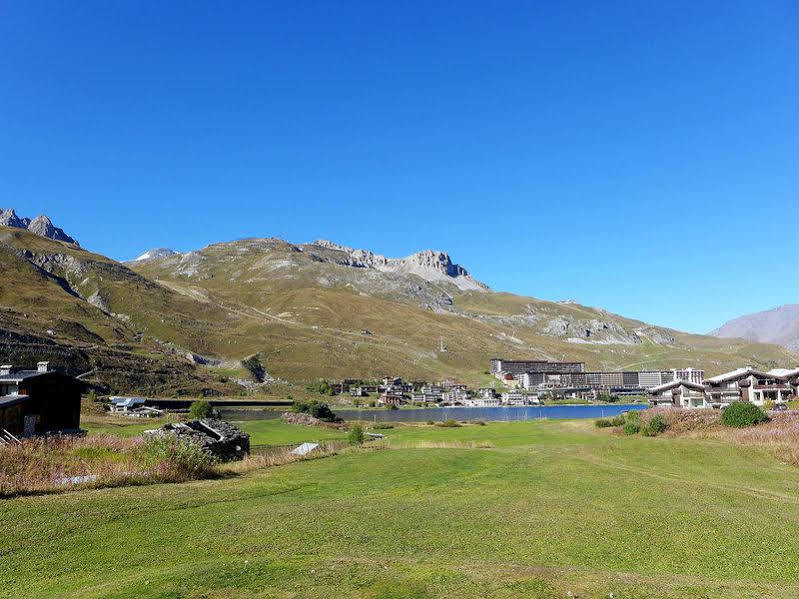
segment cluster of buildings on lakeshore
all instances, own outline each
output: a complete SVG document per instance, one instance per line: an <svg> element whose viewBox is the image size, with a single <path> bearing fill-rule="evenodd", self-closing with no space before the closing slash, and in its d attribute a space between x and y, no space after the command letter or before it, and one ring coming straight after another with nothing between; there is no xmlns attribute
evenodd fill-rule
<svg viewBox="0 0 799 599"><path fill-rule="evenodd" d="M747 366L706 379L702 369L688 368L664 370L591 372L585 371L585 364L580 362L512 361L496 358L491 360L492 373L507 386L517 386L538 394L553 390L565 397L596 397L597 392L617 396L646 394L651 405L693 408L722 408L735 401L748 401L760 406L770 401L779 404L799 396L799 368L790 369L778 368L766 371Z"/></svg>
<svg viewBox="0 0 799 599"><path fill-rule="evenodd" d="M357 402L362 398L377 405L398 407L405 404L466 406L473 407L487 407L505 405L533 405L539 403L538 399L520 391L512 389L500 394L493 386L472 390L467 385L448 380L438 382L416 381L406 381L399 377L385 377L381 382L366 383L353 379L331 384L334 395L347 394Z"/></svg>
<svg viewBox="0 0 799 599"><path fill-rule="evenodd" d="M736 401L749 401L761 407L768 402L781 404L799 396L799 368L789 369L779 368L763 371L748 366L706 379L700 383L679 379L649 389L649 400L651 405L687 408L722 408Z"/></svg>
<svg viewBox="0 0 799 599"><path fill-rule="evenodd" d="M405 382L402 378L386 377L381 382L365 383L351 378L331 385L334 395L347 394L354 398L367 398L376 405L395 406L406 404L426 405L431 404L456 406L487 407L506 405L538 405L545 399L565 399L596 400L606 396L645 396L650 388L678 380L701 384L705 371L691 368L666 370L628 371L587 371L583 362L521 361L495 358L491 360L491 373L498 381L491 386L471 389L466 385L450 381L432 383L424 381ZM497 386L504 390L498 393Z"/></svg>

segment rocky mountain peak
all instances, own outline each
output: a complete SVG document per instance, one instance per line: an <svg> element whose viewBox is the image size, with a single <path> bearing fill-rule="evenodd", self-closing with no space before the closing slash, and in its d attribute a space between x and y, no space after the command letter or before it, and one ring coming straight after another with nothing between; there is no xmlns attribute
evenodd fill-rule
<svg viewBox="0 0 799 599"><path fill-rule="evenodd" d="M62 229L55 226L47 216L41 215L32 220L28 218L20 218L12 207L4 210L0 208L0 225L9 227L26 229L35 234L51 239L79 246L79 243L73 238L67 235Z"/></svg>
<svg viewBox="0 0 799 599"><path fill-rule="evenodd" d="M4 210L0 209L0 225L19 228L26 228L29 221L28 219L20 219L13 208L9 208Z"/></svg>
<svg viewBox="0 0 799 599"><path fill-rule="evenodd" d="M347 256L346 264L352 266L375 269L385 272L396 272L416 275L425 280L432 282L445 282L453 284L463 290L489 290L488 286L474 279L465 268L453 262L448 253L442 251L424 250L403 258L390 258L365 250L352 248L338 244L328 240L317 240L311 245L328 249L343 253Z"/></svg>
<svg viewBox="0 0 799 599"><path fill-rule="evenodd" d="M79 245L77 241L68 235L60 228L54 225L50 219L44 215L40 215L28 223L27 229L32 232L38 235L59 241L76 245Z"/></svg>
<svg viewBox="0 0 799 599"><path fill-rule="evenodd" d="M154 248L145 252L133 260L132 262L140 262L140 263L180 254L180 253L168 248Z"/></svg>

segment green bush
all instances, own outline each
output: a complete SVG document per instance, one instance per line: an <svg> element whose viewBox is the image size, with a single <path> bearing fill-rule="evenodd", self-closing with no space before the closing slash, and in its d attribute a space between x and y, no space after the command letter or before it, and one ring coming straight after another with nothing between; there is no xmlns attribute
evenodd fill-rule
<svg viewBox="0 0 799 599"><path fill-rule="evenodd" d="M731 404L722 411L722 425L735 428L743 428L755 425L769 420L768 416L757 406L749 402L739 401Z"/></svg>
<svg viewBox="0 0 799 599"><path fill-rule="evenodd" d="M433 425L435 424L433 420L427 420L426 423L428 425Z"/></svg>
<svg viewBox="0 0 799 599"><path fill-rule="evenodd" d="M641 419L640 411L628 411L623 414L622 417L625 423L640 423Z"/></svg>
<svg viewBox="0 0 799 599"><path fill-rule="evenodd" d="M668 426L664 417L662 414L655 414L646 425L641 428L641 431L644 436L653 437L665 431Z"/></svg>
<svg viewBox="0 0 799 599"><path fill-rule="evenodd" d="M159 436L147 440L146 450L147 454L154 462L164 464L176 475L191 478L206 477L212 474L216 460L212 455L203 450L201 446L191 441L168 436Z"/></svg>
<svg viewBox="0 0 799 599"><path fill-rule="evenodd" d="M318 393L323 395L334 396L334 390L330 384L325 380L321 380L310 384L305 387L309 392L313 392Z"/></svg>
<svg viewBox="0 0 799 599"><path fill-rule="evenodd" d="M625 435L632 435L636 434L641 431L641 427L638 422L634 422L628 421L623 425L623 431Z"/></svg>
<svg viewBox="0 0 799 599"><path fill-rule="evenodd" d="M624 415L620 414L610 419L611 425L611 426L618 427L623 426L625 422L625 418Z"/></svg>
<svg viewBox="0 0 799 599"><path fill-rule="evenodd" d="M382 430L393 429L395 425L388 423L374 423L371 427L372 430Z"/></svg>
<svg viewBox="0 0 799 599"><path fill-rule="evenodd" d="M353 424L350 428L348 435L348 440L350 444L354 445L358 445L363 444L364 440L364 433L362 428L360 424Z"/></svg>
<svg viewBox="0 0 799 599"><path fill-rule="evenodd" d="M309 401L311 402L294 401L292 408L293 411L299 413L306 413L318 419L331 422L335 422L340 420L326 403L321 403L315 400Z"/></svg>
<svg viewBox="0 0 799 599"><path fill-rule="evenodd" d="M774 400L766 400L764 401L763 410L765 411L774 410L776 403Z"/></svg>
<svg viewBox="0 0 799 599"><path fill-rule="evenodd" d="M193 419L199 419L206 418L210 417L212 413L212 409L211 405L208 401L202 400L193 402L190 406L189 411L189 416Z"/></svg>
<svg viewBox="0 0 799 599"><path fill-rule="evenodd" d="M613 425L611 419L602 418L600 419L595 420L594 425L598 428L603 428L612 427Z"/></svg>
<svg viewBox="0 0 799 599"><path fill-rule="evenodd" d="M453 419L448 419L448 420L437 423L436 426L448 428L453 428L460 427L462 426L458 422Z"/></svg>

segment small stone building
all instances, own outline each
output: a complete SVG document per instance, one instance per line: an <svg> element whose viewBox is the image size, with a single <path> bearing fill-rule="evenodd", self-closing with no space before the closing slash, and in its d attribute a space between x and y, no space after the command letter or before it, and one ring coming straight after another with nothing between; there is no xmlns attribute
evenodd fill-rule
<svg viewBox="0 0 799 599"><path fill-rule="evenodd" d="M197 444L220 461L230 461L243 459L249 454L250 446L250 436L233 425L223 420L209 418L182 423L166 424L162 428L144 432L150 436L172 436L176 438L190 441Z"/></svg>
<svg viewBox="0 0 799 599"><path fill-rule="evenodd" d="M0 428L18 437L28 437L36 435L57 432L75 432L79 430L80 420L80 408L82 384L78 379L61 372L50 370L48 362L40 362L36 369L22 369L7 365L0 366Z"/></svg>

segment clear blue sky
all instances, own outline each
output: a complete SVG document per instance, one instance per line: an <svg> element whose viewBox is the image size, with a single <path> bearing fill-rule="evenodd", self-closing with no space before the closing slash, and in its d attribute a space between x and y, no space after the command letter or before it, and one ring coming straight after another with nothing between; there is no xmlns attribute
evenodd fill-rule
<svg viewBox="0 0 799 599"><path fill-rule="evenodd" d="M124 260L156 245L185 250L246 236L279 236L299 243L322 237L397 257L425 248L443 249L492 287L548 299L573 299L647 321L690 331L706 331L737 315L799 300L796 260L799 249L799 7L792 1L710 2L377 2L103 2L5 2L0 5L0 205L30 216L45 212L89 249Z"/></svg>

